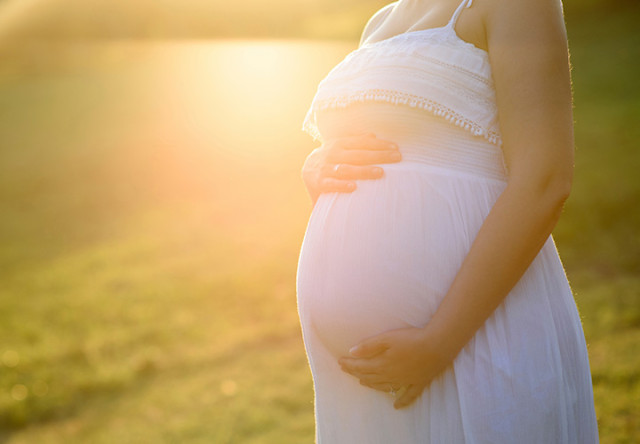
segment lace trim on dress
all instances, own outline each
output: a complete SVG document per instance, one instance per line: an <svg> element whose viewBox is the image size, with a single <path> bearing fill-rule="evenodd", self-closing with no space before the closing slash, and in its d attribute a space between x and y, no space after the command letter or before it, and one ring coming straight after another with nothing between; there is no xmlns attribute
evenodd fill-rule
<svg viewBox="0 0 640 444"><path fill-rule="evenodd" d="M317 140L323 140L317 120L318 112L326 109L345 107L350 103L370 100L404 105L424 109L446 119L450 122L500 147L502 143L499 127L494 85L487 52L459 38L452 26L406 32L383 40L363 45L349 54L329 72L319 85L303 124L303 129ZM465 5L471 5L471 0L464 0L459 10Z"/></svg>
<svg viewBox="0 0 640 444"><path fill-rule="evenodd" d="M430 99L412 94L389 90L377 89L367 89L350 94L317 101L305 119L302 129L309 134L317 141L321 141L321 135L311 114L318 110L324 110L332 108L346 108L349 104L370 101L385 102L397 105L403 105L426 110L444 118L455 125L471 132L477 136L482 136L491 143L501 146L502 142L499 132L487 129L450 108Z"/></svg>

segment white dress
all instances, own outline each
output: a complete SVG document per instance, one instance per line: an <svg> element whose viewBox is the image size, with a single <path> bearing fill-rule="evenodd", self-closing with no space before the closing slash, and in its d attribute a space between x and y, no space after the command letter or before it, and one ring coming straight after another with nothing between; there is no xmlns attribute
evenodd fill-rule
<svg viewBox="0 0 640 444"><path fill-rule="evenodd" d="M361 386L356 378L341 371L336 360L361 340L394 328L425 325L446 293L488 212L507 184L493 83L487 53L457 37L454 27L460 12L472 2L464 0L446 27L410 32L362 46L350 54L321 81L303 127L320 140L369 133L398 144L404 159L399 163L381 165L386 173L382 179L359 181L353 193L322 193L312 211L300 253L297 278L298 305L305 344L314 380L317 442L324 444L487 443L565 443L586 444L598 442L588 358L580 318L551 236L523 277L450 366L407 408L395 411L391 395Z"/></svg>

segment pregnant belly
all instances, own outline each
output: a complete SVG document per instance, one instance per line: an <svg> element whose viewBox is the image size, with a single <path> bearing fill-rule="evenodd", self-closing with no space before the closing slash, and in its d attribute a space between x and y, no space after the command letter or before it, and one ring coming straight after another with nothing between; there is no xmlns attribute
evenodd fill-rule
<svg viewBox="0 0 640 444"><path fill-rule="evenodd" d="M383 180L359 182L356 192L349 194L324 194L317 202L307 228L298 266L298 296L300 313L304 327L313 329L324 346L336 357L347 355L350 348L366 338L391 329L427 324L448 289L468 249L470 240L455 201L446 193L441 192L444 183L434 183L437 179L426 180L423 173L385 168L386 176Z"/></svg>

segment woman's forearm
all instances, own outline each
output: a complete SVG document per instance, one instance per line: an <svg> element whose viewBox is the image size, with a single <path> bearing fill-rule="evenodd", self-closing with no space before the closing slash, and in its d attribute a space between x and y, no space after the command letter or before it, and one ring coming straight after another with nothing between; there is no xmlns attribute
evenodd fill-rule
<svg viewBox="0 0 640 444"><path fill-rule="evenodd" d="M549 236L559 217L570 188L573 162L573 119L567 44L561 3L556 1L522 0L513 7L504 7L502 1L488 1L485 18L487 42L495 87L503 142L503 151L511 173L509 183L487 216L453 282L435 314L425 327L426 337L442 339L447 356L453 359L503 300L523 275Z"/></svg>
<svg viewBox="0 0 640 444"><path fill-rule="evenodd" d="M562 206L568 194L570 185L558 180L559 184L536 187L524 183L508 184L485 220L451 286L433 317L425 328L431 338L435 337L441 339L448 357L452 360L504 299L522 276L544 244L556 224L562 210Z"/></svg>

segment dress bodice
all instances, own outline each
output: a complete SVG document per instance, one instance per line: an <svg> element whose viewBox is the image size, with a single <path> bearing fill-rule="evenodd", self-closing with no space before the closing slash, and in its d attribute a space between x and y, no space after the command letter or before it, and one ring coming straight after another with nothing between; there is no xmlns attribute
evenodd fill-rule
<svg viewBox="0 0 640 444"><path fill-rule="evenodd" d="M321 81L303 124L303 129L320 141L326 137L319 121L319 114L346 107L354 103L380 102L422 109L439 116L477 136L481 136L493 145L502 146L495 93L488 53L459 37L455 30L455 24L463 6L470 6L471 1L465 0L456 11L450 22L442 27L407 32L382 40L364 44L349 54Z"/></svg>

